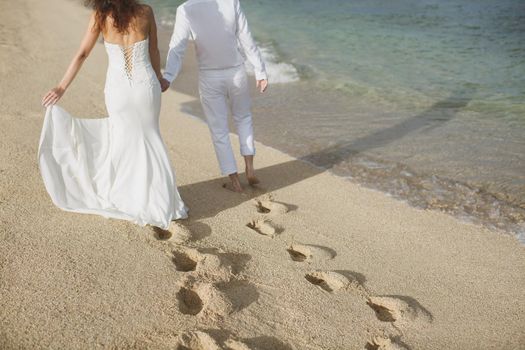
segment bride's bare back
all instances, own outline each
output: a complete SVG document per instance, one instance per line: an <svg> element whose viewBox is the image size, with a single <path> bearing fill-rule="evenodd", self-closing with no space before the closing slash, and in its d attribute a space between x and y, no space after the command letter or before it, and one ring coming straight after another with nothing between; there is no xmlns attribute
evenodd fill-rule
<svg viewBox="0 0 525 350"><path fill-rule="evenodd" d="M157 29L153 11L148 5L139 5L138 11L129 20L126 30L118 30L114 24L114 19L111 14L107 15L104 20L104 24L101 29L97 22L97 11L93 12L90 18L89 24L79 49L59 84L43 96L42 103L45 107L57 103L76 76L82 65L89 55L101 33L106 42L119 45L123 47L129 47L138 42L149 39L149 51L151 63L156 75L160 81L163 91L169 87L169 83L165 82L162 78L160 70L160 56L158 48L157 33Z"/></svg>
<svg viewBox="0 0 525 350"><path fill-rule="evenodd" d="M151 8L142 4L135 17L132 18L126 32L119 32L114 25L114 19L110 16L107 17L102 35L105 41L111 43L120 45L126 47L143 40L149 37L152 25L156 25L152 21L153 16Z"/></svg>

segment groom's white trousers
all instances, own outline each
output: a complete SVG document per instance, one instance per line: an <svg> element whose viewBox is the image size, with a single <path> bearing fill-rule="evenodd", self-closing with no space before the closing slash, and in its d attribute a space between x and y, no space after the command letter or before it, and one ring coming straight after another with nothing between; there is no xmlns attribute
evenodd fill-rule
<svg viewBox="0 0 525 350"><path fill-rule="evenodd" d="M237 167L230 140L229 134L228 117L231 111L239 138L241 155L246 156L255 154L251 108L251 103L246 72L244 64L236 67L224 69L208 69L199 71L199 90L202 106L206 116L214 147L221 171L223 175L229 175L237 172Z"/></svg>

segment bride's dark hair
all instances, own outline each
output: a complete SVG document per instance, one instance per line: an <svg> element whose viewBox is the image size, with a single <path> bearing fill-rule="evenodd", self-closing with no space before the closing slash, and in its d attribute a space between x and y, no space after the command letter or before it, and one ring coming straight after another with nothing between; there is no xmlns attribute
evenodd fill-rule
<svg viewBox="0 0 525 350"><path fill-rule="evenodd" d="M95 12L96 25L99 30L103 31L105 27L107 17L110 15L113 21L113 25L119 33L124 33L128 31L131 21L137 14L141 8L140 4L135 0L85 0L86 6L90 6Z"/></svg>

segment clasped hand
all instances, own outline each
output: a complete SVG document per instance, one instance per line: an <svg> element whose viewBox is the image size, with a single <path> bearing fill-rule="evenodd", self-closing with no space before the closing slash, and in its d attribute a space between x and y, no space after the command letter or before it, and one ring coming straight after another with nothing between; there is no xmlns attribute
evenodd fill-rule
<svg viewBox="0 0 525 350"><path fill-rule="evenodd" d="M159 80L161 88L161 91L164 92L170 87L170 82L164 78L160 78Z"/></svg>

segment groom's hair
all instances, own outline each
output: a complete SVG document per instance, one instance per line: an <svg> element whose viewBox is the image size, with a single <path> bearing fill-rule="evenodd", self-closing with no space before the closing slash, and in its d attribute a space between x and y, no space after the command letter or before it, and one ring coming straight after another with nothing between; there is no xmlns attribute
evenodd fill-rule
<svg viewBox="0 0 525 350"><path fill-rule="evenodd" d="M125 33L129 31L133 19L139 12L142 8L137 0L85 0L85 5L91 7L95 12L96 26L100 31L104 31L106 25L106 21L109 16L112 20L113 26L119 33Z"/></svg>

